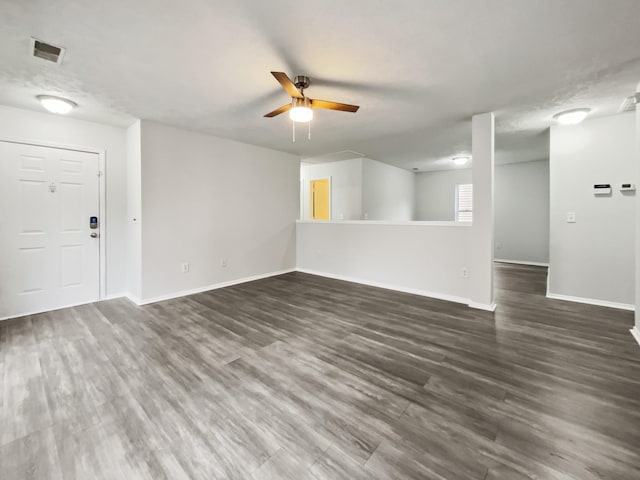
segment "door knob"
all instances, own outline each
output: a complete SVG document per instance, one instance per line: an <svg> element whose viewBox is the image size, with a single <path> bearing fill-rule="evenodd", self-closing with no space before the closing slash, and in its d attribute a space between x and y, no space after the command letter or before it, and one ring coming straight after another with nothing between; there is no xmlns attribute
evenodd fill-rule
<svg viewBox="0 0 640 480"><path fill-rule="evenodd" d="M94 232L95 233L92 233L90 234L91 238L97 238L98 236L98 234Z"/></svg>

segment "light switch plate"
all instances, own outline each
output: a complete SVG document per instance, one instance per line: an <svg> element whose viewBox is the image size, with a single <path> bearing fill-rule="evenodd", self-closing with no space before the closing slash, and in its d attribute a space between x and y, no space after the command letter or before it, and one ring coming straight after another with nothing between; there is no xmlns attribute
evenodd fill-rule
<svg viewBox="0 0 640 480"><path fill-rule="evenodd" d="M566 218L566 222L569 223L576 223L576 213L574 212L567 212Z"/></svg>

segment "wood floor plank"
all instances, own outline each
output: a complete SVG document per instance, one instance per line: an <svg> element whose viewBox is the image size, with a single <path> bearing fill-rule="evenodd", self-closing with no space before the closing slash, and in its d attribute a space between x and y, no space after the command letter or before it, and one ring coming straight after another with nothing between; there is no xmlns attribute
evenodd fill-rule
<svg viewBox="0 0 640 480"><path fill-rule="evenodd" d="M52 422L46 398L45 387L41 370L39 355L35 350L28 353L15 353L23 348L10 348L7 353L5 361L4 390L4 399L0 416L0 447L30 434L51 426Z"/></svg>
<svg viewBox="0 0 640 480"><path fill-rule="evenodd" d="M51 428L46 428L26 435L0 447L0 475L3 480L63 480L55 439Z"/></svg>
<svg viewBox="0 0 640 480"><path fill-rule="evenodd" d="M80 428L96 422L95 408L125 393L125 386L112 365L95 340L67 340L59 338L53 338L40 342L40 364L49 410L53 423L58 424L66 424L72 429L75 424Z"/></svg>
<svg viewBox="0 0 640 480"><path fill-rule="evenodd" d="M318 480L340 480L344 479L355 480L371 480L371 473L364 466L354 460L335 446L331 446L314 462L309 469L313 479ZM391 478L384 475L380 472L376 472L375 477L378 480L391 480Z"/></svg>
<svg viewBox="0 0 640 480"><path fill-rule="evenodd" d="M458 304L314 276L297 272L139 307L123 298L0 322L0 479L168 479L425 480L636 480L640 475L640 351L628 331L634 320L631 312L547 299L545 268L500 264L496 265L496 313L480 311Z"/></svg>
<svg viewBox="0 0 640 480"><path fill-rule="evenodd" d="M253 480L314 480L312 475L308 468L309 466L284 449L281 449L256 470L252 476Z"/></svg>

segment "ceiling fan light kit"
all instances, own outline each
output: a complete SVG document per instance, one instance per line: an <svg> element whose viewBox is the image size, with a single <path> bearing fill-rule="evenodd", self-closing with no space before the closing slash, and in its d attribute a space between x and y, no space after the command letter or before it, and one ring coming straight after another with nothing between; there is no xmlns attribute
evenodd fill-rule
<svg viewBox="0 0 640 480"><path fill-rule="evenodd" d="M311 108L311 104L310 99L306 98L292 98L292 107L289 111L289 115L291 120L295 122L304 123L310 122L313 118L313 112Z"/></svg>
<svg viewBox="0 0 640 480"><path fill-rule="evenodd" d="M356 113L360 106L340 103L336 102L312 99L304 95L304 90L310 86L311 82L309 77L305 76L296 76L293 81L283 72L271 72L271 73L291 97L291 103L286 104L264 115L263 117L272 118L285 112L289 111L289 116L293 123L293 140L295 143L295 123L309 123L309 134L308 138L310 139L310 123L313 118L313 108L319 108Z"/></svg>

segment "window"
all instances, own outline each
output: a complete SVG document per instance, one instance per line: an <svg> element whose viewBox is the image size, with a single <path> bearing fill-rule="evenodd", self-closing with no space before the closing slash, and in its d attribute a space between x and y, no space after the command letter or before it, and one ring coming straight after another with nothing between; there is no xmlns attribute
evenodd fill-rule
<svg viewBox="0 0 640 480"><path fill-rule="evenodd" d="M472 197L473 188L473 184L458 184L456 187L456 213L455 220L458 222L472 222L473 200L473 195Z"/></svg>

